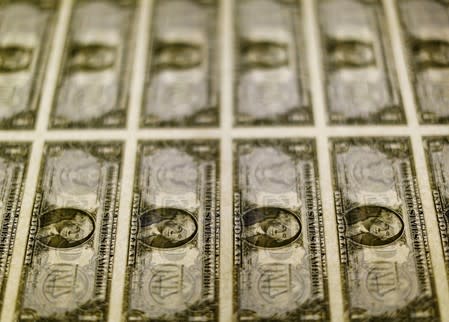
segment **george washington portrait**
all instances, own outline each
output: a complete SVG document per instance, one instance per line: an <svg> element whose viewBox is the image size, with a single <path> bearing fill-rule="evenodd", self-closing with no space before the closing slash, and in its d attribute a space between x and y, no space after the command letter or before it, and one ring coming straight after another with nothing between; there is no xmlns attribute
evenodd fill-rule
<svg viewBox="0 0 449 322"><path fill-rule="evenodd" d="M36 238L39 242L50 247L59 248L69 248L78 246L86 242L93 235L94 229L94 220L88 213L80 209L66 208L58 208L44 213L39 219L39 225Z"/></svg>
<svg viewBox="0 0 449 322"><path fill-rule="evenodd" d="M346 230L346 236L350 238L353 242L367 246L383 246L391 243L398 239L403 234L404 226L402 219L392 210L385 207L371 205L373 206L361 206L352 209L346 213L345 218L347 227Z"/></svg>
<svg viewBox="0 0 449 322"><path fill-rule="evenodd" d="M285 209L273 207L263 207L250 210L243 215L243 236L247 242L257 247L272 248L282 247L290 244L299 237L301 230L301 225L297 216L291 212Z"/></svg>
<svg viewBox="0 0 449 322"><path fill-rule="evenodd" d="M197 224L195 218L191 214L184 210L173 208L160 208L151 210L143 214L140 218L140 226L138 234L138 237L140 241L149 246L157 248L170 248L182 246L192 240L196 234L197 230Z"/></svg>

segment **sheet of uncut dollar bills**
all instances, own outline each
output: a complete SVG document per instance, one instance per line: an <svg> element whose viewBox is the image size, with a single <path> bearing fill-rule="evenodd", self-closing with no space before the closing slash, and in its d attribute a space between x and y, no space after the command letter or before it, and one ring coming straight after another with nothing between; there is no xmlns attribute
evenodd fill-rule
<svg viewBox="0 0 449 322"><path fill-rule="evenodd" d="M449 321L449 0L0 0L0 321L151 321L156 322L267 321Z"/></svg>

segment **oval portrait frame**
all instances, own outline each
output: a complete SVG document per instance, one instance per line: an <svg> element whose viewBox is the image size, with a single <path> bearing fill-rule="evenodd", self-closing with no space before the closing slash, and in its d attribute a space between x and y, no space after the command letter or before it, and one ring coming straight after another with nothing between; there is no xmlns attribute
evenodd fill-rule
<svg viewBox="0 0 449 322"><path fill-rule="evenodd" d="M302 224L298 216L293 212L285 208L277 207L257 207L249 210L244 213L241 218L242 224L242 230L243 234L242 238L249 244L254 247L268 249L277 249L290 246L294 242L299 238L302 232ZM278 214L271 216L266 214L274 210L278 211L276 213L282 212L288 215L293 220L298 224L298 230L296 231L294 236L282 242L277 243L270 237L263 235L262 239L268 239L264 242L271 242L276 243L271 246L263 245L258 244L258 242L251 241L248 237L244 236L245 232L248 226L252 226L248 223L249 219L248 217L252 215L258 217L257 211L260 215L260 221L256 221L255 223L259 223L265 220L270 219L277 219Z"/></svg>
<svg viewBox="0 0 449 322"><path fill-rule="evenodd" d="M397 241L404 233L405 228L405 224L403 220L397 212L389 207L377 205L362 205L351 208L344 213L345 231L348 232L348 227L352 225L351 221L347 217L351 215L356 217L357 213L353 214L355 212L362 209L371 209L369 208L375 209L379 212L384 211L392 215L397 219L401 226L401 227L398 233L384 241L380 241L380 238L376 237L379 241L379 244L375 245L376 244L369 244L355 240L353 237L347 237L351 242L355 244L360 246L372 248L376 248L385 247ZM368 216L364 219L357 221L356 220L352 221L354 223L365 220L371 217L378 217L378 215L374 216Z"/></svg>
<svg viewBox="0 0 449 322"><path fill-rule="evenodd" d="M59 208L55 208L47 211L40 215L38 219L38 229L36 235L36 240L41 244L49 248L56 249L70 249L75 248L81 246L90 240L94 234L96 227L94 217L88 212L84 210L78 208L66 207ZM63 220L69 220L76 216L74 215L80 214L86 218L90 221L92 225L92 229L86 237L70 245L57 247L44 242L38 238L38 233L42 226L42 222L44 221L46 217L55 216L62 212L70 212L64 215L68 217L52 222L52 219L48 219L49 225L60 222Z"/></svg>
<svg viewBox="0 0 449 322"><path fill-rule="evenodd" d="M166 207L162 207L144 211L138 218L138 230L137 235L140 242L149 247L159 249L174 249L182 247L190 242L197 236L198 232L198 224L197 220L193 214L183 209L178 208ZM142 229L142 221L146 218L152 218L157 217L161 220L154 222L150 221L150 224L143 226L145 227L149 226L153 224L159 223L164 220L163 218L168 216L165 212L170 212L170 219L174 218L177 214L181 214L189 218L194 225L194 231L185 239L179 242L167 246L157 245L154 244L158 242L150 243L146 242L144 239L139 237L139 235ZM164 238L167 243L171 242Z"/></svg>

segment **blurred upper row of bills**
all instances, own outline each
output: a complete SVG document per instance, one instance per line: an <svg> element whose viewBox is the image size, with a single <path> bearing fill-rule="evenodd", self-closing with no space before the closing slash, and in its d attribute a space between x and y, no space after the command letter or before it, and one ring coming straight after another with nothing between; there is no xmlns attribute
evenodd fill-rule
<svg viewBox="0 0 449 322"><path fill-rule="evenodd" d="M48 128L125 128L136 49L140 42L146 41L143 85L143 93L140 98L140 114L139 123L141 127L213 127L219 125L219 77L220 55L220 4L218 0L155 0L143 35L138 32L140 5L137 0L78 0L72 5L69 21L57 20L64 2L53 0L0 0L0 129L34 129L45 80L57 77L51 103ZM272 125L313 125L314 119L309 72L321 72L328 124L407 124L390 33L382 1L346 0L320 0L313 3L317 21L318 38L306 37L303 1L285 0L242 0L235 3L232 25L234 29L233 123L237 126ZM395 7L401 28L401 46L404 52L418 117L422 124L449 123L449 2L440 0L396 0ZM55 62L49 58L55 45L55 30L68 24L62 56ZM319 63L322 71L309 71L308 48L313 40L319 45ZM56 65L58 74L50 76L47 72L49 61Z"/></svg>

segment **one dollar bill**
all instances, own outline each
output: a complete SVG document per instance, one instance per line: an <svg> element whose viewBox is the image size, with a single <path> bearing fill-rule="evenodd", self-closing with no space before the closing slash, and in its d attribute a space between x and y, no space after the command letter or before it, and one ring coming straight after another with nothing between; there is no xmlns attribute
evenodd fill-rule
<svg viewBox="0 0 449 322"><path fill-rule="evenodd" d="M439 227L443 254L446 265L446 271L449 275L449 137L427 137L424 140L427 157L427 161L433 198Z"/></svg>
<svg viewBox="0 0 449 322"><path fill-rule="evenodd" d="M218 61L215 54L215 49L218 43L217 36L218 0L155 0L154 4L150 37L150 52L148 56L147 72L140 125L144 127L179 126L191 127L217 126L219 120L217 74Z"/></svg>
<svg viewBox="0 0 449 322"><path fill-rule="evenodd" d="M449 5L448 1L432 0L400 0L396 2L403 31L405 49L408 56L410 75L413 86L418 116L422 123L449 123L449 74Z"/></svg>
<svg viewBox="0 0 449 322"><path fill-rule="evenodd" d="M1 0L0 5L0 129L31 129L34 125L40 98L48 57L52 43L52 39L58 3L56 0L37 0L13 1Z"/></svg>
<svg viewBox="0 0 449 322"><path fill-rule="evenodd" d="M382 2L378 0L371 1L357 0L321 0L317 1L323 59L325 95L329 122L341 124L405 124L405 117L400 94L389 37L388 27Z"/></svg>
<svg viewBox="0 0 449 322"><path fill-rule="evenodd" d="M46 144L35 199L30 226L28 242L16 310L16 318L20 321L102 321L106 319L108 308L107 302L110 289L110 281L117 221L120 168L122 156L122 144L95 142L84 143L62 142Z"/></svg>
<svg viewBox="0 0 449 322"><path fill-rule="evenodd" d="M138 149L137 172L135 181L130 236L124 315L125 321L216 321L218 317L219 235L219 213L220 213L218 172L219 152L217 141L197 141L161 142L141 142Z"/></svg>
<svg viewBox="0 0 449 322"><path fill-rule="evenodd" d="M234 282L235 288L234 303L239 321L323 321L329 319L326 262L324 239L323 217L320 197L315 142L309 139L285 139L281 140L270 140L238 141L234 143Z"/></svg>
<svg viewBox="0 0 449 322"><path fill-rule="evenodd" d="M238 125L278 125L311 124L313 120L310 98L308 79L306 70L307 60L303 37L303 29L302 1L268 0L243 0L235 2L236 32L236 50L235 95L234 123Z"/></svg>
<svg viewBox="0 0 449 322"><path fill-rule="evenodd" d="M61 67L50 119L50 127L57 128L97 128L108 127L112 128L123 127L126 122L126 114L128 98L130 73L132 65L134 29L136 14L136 0L130 0L115 1L109 0L95 1L79 0L74 6Z"/></svg>
<svg viewBox="0 0 449 322"><path fill-rule="evenodd" d="M424 214L419 195L413 163L413 153L408 138L344 138L331 140L334 194L340 253L340 262L345 314L345 318L352 321L365 321L369 320L384 321L436 321L439 316L433 278L427 234L424 222Z"/></svg>
<svg viewBox="0 0 449 322"><path fill-rule="evenodd" d="M22 198L22 192L27 170L30 146L28 143L0 143L0 241L0 298L3 300L6 284L10 269L10 262L15 240L17 225L20 213ZM3 302L0 302L0 309L1 307Z"/></svg>

